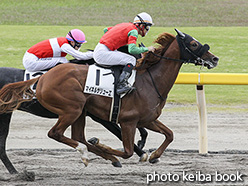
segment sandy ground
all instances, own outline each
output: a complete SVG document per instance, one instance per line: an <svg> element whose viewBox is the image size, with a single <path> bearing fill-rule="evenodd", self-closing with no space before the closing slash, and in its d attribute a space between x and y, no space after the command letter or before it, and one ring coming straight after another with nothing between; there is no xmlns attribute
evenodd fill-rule
<svg viewBox="0 0 248 186"><path fill-rule="evenodd" d="M7 143L8 154L14 165L21 173L30 172L35 174L35 181L26 181L24 177L9 174L1 162L0 165L0 185L26 185L30 186L45 185L145 185L150 181L150 185L248 185L248 109L248 105L239 106L235 107L231 106L224 106L208 105L208 147L209 153L206 155L198 155L198 113L196 105L172 105L170 104L165 107L161 116L159 119L171 129L174 133L174 140L161 157L159 162L155 164L150 164L149 162L139 163L139 158L135 153L129 160L120 159L123 168L116 168L112 166L110 162L90 153L90 161L89 166L85 168L80 160L80 154L74 150L47 137L48 130L55 124L56 120L37 117L20 111L16 111L13 116L9 135ZM122 148L121 142L100 125L87 118L86 134L87 138L98 137L101 143L108 145L114 148ZM160 145L164 139L162 135L149 131L147 143L144 148L150 155L152 150ZM65 134L70 137L70 128ZM139 138L138 131L136 137L136 142Z"/></svg>

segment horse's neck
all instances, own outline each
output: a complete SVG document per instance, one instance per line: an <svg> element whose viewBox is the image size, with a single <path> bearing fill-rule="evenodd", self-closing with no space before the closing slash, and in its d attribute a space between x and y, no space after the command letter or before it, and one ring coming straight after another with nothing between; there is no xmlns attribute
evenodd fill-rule
<svg viewBox="0 0 248 186"><path fill-rule="evenodd" d="M161 61L152 67L150 71L151 71L152 77L153 77L159 92L165 99L174 84L180 69L182 65L182 63L180 62L162 59L161 60ZM165 52L164 56L174 59L179 59L180 57L180 53L178 45L176 41L175 41L171 44L172 46Z"/></svg>

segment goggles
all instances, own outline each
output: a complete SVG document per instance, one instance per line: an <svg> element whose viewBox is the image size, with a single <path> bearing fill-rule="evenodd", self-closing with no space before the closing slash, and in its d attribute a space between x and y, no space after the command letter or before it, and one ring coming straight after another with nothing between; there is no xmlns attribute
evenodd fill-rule
<svg viewBox="0 0 248 186"><path fill-rule="evenodd" d="M139 19L142 25L143 24L144 25L144 29L148 30L147 31L147 33L152 25L151 23L148 23L143 20L139 15L136 15Z"/></svg>
<svg viewBox="0 0 248 186"><path fill-rule="evenodd" d="M72 38L75 43L74 49L76 47L80 48L82 44L82 43L77 42L72 35L70 31L69 31L68 35Z"/></svg>
<svg viewBox="0 0 248 186"><path fill-rule="evenodd" d="M148 32L149 31L151 26L150 25L146 25L145 28L147 31Z"/></svg>
<svg viewBox="0 0 248 186"><path fill-rule="evenodd" d="M75 47L76 47L80 48L82 44L80 43L75 42Z"/></svg>

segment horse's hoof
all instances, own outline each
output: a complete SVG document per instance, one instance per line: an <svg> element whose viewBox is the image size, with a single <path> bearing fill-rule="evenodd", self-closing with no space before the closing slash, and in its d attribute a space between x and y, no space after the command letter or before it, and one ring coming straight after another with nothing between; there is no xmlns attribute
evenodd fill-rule
<svg viewBox="0 0 248 186"><path fill-rule="evenodd" d="M154 158L156 159L149 159L149 162L153 164L154 164L160 161L160 159L158 158Z"/></svg>
<svg viewBox="0 0 248 186"><path fill-rule="evenodd" d="M140 157L140 160L138 161L142 162L146 162L148 158L148 154L147 153L143 153Z"/></svg>
<svg viewBox="0 0 248 186"><path fill-rule="evenodd" d="M121 169L122 165L119 161L116 162L112 162L112 165L115 167L120 167Z"/></svg>
<svg viewBox="0 0 248 186"><path fill-rule="evenodd" d="M89 162L90 161L86 158L81 158L81 160L85 166L86 168L88 166Z"/></svg>
<svg viewBox="0 0 248 186"><path fill-rule="evenodd" d="M34 172L30 172L30 171L25 170L22 172L17 174L17 177L22 180L29 181L35 181L35 173Z"/></svg>
<svg viewBox="0 0 248 186"><path fill-rule="evenodd" d="M95 145L99 143L99 139L95 137L92 138L87 141L93 145Z"/></svg>

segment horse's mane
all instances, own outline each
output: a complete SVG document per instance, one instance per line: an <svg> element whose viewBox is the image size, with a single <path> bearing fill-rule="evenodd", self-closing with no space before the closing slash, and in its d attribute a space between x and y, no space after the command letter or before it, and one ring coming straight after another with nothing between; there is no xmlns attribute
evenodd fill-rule
<svg viewBox="0 0 248 186"><path fill-rule="evenodd" d="M155 47L155 49L154 53L160 56L163 56L166 51L169 47L171 43L175 40L175 36L169 33L163 33L158 36L158 38L153 42L158 44L160 44L159 45ZM159 62L160 57L157 57L150 52L146 52L141 59L138 59L137 62L136 66L136 70L142 70L148 68L153 65Z"/></svg>

